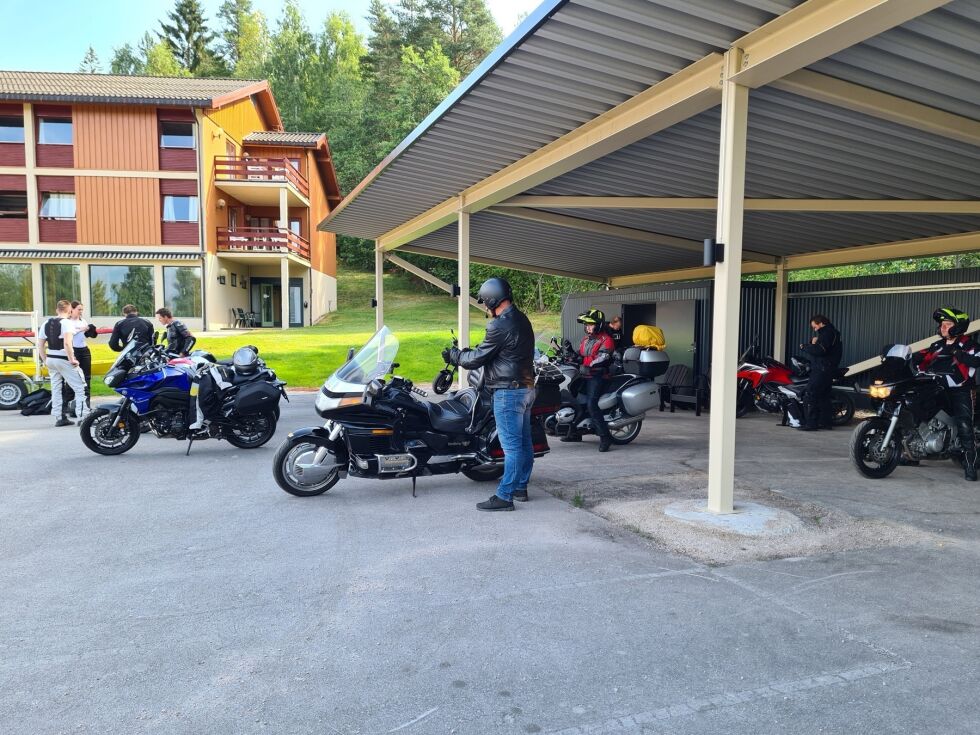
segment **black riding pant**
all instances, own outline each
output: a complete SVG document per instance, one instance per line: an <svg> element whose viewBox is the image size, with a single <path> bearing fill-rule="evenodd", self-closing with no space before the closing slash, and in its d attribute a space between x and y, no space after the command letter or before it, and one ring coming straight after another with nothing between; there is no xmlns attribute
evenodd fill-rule
<svg viewBox="0 0 980 735"><path fill-rule="evenodd" d="M972 390L961 388L959 389L951 389L946 392L946 399L949 412L956 422L961 448L966 452L972 452L976 450L973 426L973 405Z"/></svg>
<svg viewBox="0 0 980 735"><path fill-rule="evenodd" d="M811 428L824 428L831 427L833 418L832 395L832 372L814 366L811 370L806 393L806 425Z"/></svg>
<svg viewBox="0 0 980 735"><path fill-rule="evenodd" d="M591 377L584 380L583 393L587 400L587 410L591 419L597 435L601 438L610 438L610 433L604 419L603 412L598 405L599 398L604 394L606 388L607 382L603 377Z"/></svg>
<svg viewBox="0 0 980 735"><path fill-rule="evenodd" d="M86 347L79 347L74 349L75 356L84 375L86 388L85 391L85 400L86 406L90 407L92 364L92 356L90 348Z"/></svg>

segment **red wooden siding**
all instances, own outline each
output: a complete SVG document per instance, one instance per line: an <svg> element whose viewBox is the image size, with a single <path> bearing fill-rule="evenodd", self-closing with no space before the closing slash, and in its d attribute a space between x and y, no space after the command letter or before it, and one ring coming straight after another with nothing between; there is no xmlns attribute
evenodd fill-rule
<svg viewBox="0 0 980 735"><path fill-rule="evenodd" d="M38 144L36 147L36 163L38 167L47 167L70 168L74 168L74 151L73 146L67 145L46 145Z"/></svg>
<svg viewBox="0 0 980 735"><path fill-rule="evenodd" d="M196 117L194 111L186 108L159 108L157 111L157 116L160 121L175 122L196 122Z"/></svg>
<svg viewBox="0 0 980 735"><path fill-rule="evenodd" d="M39 223L40 227L40 242L74 243L77 241L76 232L76 222L73 220L55 220L41 219Z"/></svg>
<svg viewBox="0 0 980 735"><path fill-rule="evenodd" d="M199 224L196 222L162 222L162 244L167 245L191 245L195 246L199 244Z"/></svg>
<svg viewBox="0 0 980 735"><path fill-rule="evenodd" d="M11 242L26 243L28 239L28 221L26 218L22 219L8 218L0 218L0 242Z"/></svg>
<svg viewBox="0 0 980 735"><path fill-rule="evenodd" d="M7 191L13 191L22 192L26 191L26 176L22 175L6 174L0 174L0 190Z"/></svg>
<svg viewBox="0 0 980 735"><path fill-rule="evenodd" d="M23 143L0 143L0 166L25 166L25 147Z"/></svg>
<svg viewBox="0 0 980 735"><path fill-rule="evenodd" d="M192 149L164 148L159 148L160 170L179 171L197 171L197 151Z"/></svg>
<svg viewBox="0 0 980 735"><path fill-rule="evenodd" d="M181 196L197 196L198 192L197 184L196 180L184 180L160 179L160 191L161 195Z"/></svg>
<svg viewBox="0 0 980 735"><path fill-rule="evenodd" d="M38 192L75 192L75 178L70 176L38 176L37 180Z"/></svg>

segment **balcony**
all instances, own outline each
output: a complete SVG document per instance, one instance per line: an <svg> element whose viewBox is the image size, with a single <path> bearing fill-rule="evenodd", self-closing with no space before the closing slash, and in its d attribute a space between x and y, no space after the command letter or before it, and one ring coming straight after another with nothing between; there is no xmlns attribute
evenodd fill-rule
<svg viewBox="0 0 980 735"><path fill-rule="evenodd" d="M280 190L285 189L289 206L298 206L309 207L309 185L307 179L300 174L286 158L250 158L226 156L215 156L215 184L217 188L227 193L243 204L257 206L279 206Z"/></svg>
<svg viewBox="0 0 980 735"><path fill-rule="evenodd" d="M219 253L235 253L274 254L290 253L298 256L307 261L310 259L310 247L308 241L289 230L270 228L246 228L240 227L233 230L225 228L217 228L217 248Z"/></svg>

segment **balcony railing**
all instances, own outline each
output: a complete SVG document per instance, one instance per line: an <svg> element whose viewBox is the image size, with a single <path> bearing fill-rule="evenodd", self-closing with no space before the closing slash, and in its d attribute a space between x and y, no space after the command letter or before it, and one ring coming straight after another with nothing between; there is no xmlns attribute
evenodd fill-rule
<svg viewBox="0 0 980 735"><path fill-rule="evenodd" d="M290 230L271 228L246 228L240 227L233 230L222 228L217 228L217 247L219 251L264 252L291 252L307 260L311 257L309 242Z"/></svg>
<svg viewBox="0 0 980 735"><path fill-rule="evenodd" d="M236 181L279 182L286 181L290 183L305 197L309 197L309 187L308 182L287 159L249 158L226 156L216 156L215 161L215 177L217 181Z"/></svg>

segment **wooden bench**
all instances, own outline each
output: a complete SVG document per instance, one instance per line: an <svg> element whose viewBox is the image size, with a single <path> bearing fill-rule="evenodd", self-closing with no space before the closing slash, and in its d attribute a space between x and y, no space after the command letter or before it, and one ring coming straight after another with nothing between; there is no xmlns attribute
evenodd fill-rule
<svg viewBox="0 0 980 735"><path fill-rule="evenodd" d="M669 367L663 377L663 381L660 388L660 411L664 411L666 406L670 404L670 413L674 412L677 405L694 407L696 416L700 416L702 408L705 404L705 397L706 387L705 382L701 376L695 376L691 369L684 365L675 364Z"/></svg>

